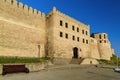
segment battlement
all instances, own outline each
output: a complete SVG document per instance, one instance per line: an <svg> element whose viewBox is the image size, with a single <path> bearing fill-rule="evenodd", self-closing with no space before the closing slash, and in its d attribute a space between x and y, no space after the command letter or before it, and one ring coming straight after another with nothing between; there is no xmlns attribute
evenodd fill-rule
<svg viewBox="0 0 120 80"><path fill-rule="evenodd" d="M17 1L18 0L0 0L0 10L2 17L5 17L13 19L27 24L39 26L40 25L37 25L41 23L39 22L44 20L45 22L45 14L44 13L37 10L38 9L32 9L34 8L30 7L27 5Z"/></svg>
<svg viewBox="0 0 120 80"><path fill-rule="evenodd" d="M43 17L46 15L44 13L32 8L33 7L28 7L25 3L25 6L23 3L19 2L16 1L18 0L0 0L0 2L1 4L6 5L14 6L14 8L18 8L22 9L26 12L30 14L42 16L40 17Z"/></svg>

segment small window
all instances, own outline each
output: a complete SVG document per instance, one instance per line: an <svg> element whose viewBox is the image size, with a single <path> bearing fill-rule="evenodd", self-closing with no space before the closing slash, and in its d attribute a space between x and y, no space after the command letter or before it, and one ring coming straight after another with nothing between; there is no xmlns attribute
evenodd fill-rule
<svg viewBox="0 0 120 80"><path fill-rule="evenodd" d="M13 5L13 0L11 0L11 4Z"/></svg>
<svg viewBox="0 0 120 80"><path fill-rule="evenodd" d="M77 37L77 41L79 42L79 37Z"/></svg>
<svg viewBox="0 0 120 80"><path fill-rule="evenodd" d="M86 35L88 35L88 32L86 30Z"/></svg>
<svg viewBox="0 0 120 80"><path fill-rule="evenodd" d="M88 40L86 40L86 44L88 44Z"/></svg>
<svg viewBox="0 0 120 80"><path fill-rule="evenodd" d="M75 29L75 27L73 25L72 28L73 32Z"/></svg>
<svg viewBox="0 0 120 80"><path fill-rule="evenodd" d="M100 40L102 38L100 34L99 37Z"/></svg>
<svg viewBox="0 0 120 80"><path fill-rule="evenodd" d="M102 43L101 39L100 42L101 43Z"/></svg>
<svg viewBox="0 0 120 80"><path fill-rule="evenodd" d="M83 39L83 43L85 43L85 39Z"/></svg>
<svg viewBox="0 0 120 80"><path fill-rule="evenodd" d="M68 28L68 23L65 23L65 27Z"/></svg>
<svg viewBox="0 0 120 80"><path fill-rule="evenodd" d="M75 36L73 36L72 39L75 40Z"/></svg>
<svg viewBox="0 0 120 80"><path fill-rule="evenodd" d="M79 32L79 28L77 28L77 32Z"/></svg>
<svg viewBox="0 0 120 80"><path fill-rule="evenodd" d="M63 33L61 31L60 33L60 37L63 37Z"/></svg>
<svg viewBox="0 0 120 80"><path fill-rule="evenodd" d="M82 34L84 34L84 30L82 30Z"/></svg>
<svg viewBox="0 0 120 80"><path fill-rule="evenodd" d="M106 40L104 40L104 43L106 43Z"/></svg>
<svg viewBox="0 0 120 80"><path fill-rule="evenodd" d="M104 33L104 39L106 39L106 35Z"/></svg>
<svg viewBox="0 0 120 80"><path fill-rule="evenodd" d="M63 24L62 20L60 20L60 26L64 25Z"/></svg>
<svg viewBox="0 0 120 80"><path fill-rule="evenodd" d="M67 40L68 38L68 34L66 32L65 36Z"/></svg>

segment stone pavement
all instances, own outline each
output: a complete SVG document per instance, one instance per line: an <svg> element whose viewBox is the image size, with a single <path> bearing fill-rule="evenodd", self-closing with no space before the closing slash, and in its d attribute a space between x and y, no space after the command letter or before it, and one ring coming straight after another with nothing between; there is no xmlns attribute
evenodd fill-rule
<svg viewBox="0 0 120 80"><path fill-rule="evenodd" d="M87 65L61 65L57 66L59 65L53 65L55 66L51 66L44 70L42 70L38 72L32 72L28 74L24 73L20 73L8 74L4 76L0 75L0 80L120 80L120 73L118 73L114 72L112 68L114 67L106 66L98 67Z"/></svg>

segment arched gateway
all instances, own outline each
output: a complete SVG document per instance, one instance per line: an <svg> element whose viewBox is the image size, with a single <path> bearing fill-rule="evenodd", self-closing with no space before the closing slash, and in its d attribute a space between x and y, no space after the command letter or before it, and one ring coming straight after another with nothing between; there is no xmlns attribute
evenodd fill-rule
<svg viewBox="0 0 120 80"><path fill-rule="evenodd" d="M78 58L78 49L79 48L75 47L73 49L73 58Z"/></svg>

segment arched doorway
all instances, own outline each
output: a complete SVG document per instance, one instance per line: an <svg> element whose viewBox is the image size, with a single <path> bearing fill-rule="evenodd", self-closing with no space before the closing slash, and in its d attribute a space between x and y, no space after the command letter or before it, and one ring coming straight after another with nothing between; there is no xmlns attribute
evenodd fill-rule
<svg viewBox="0 0 120 80"><path fill-rule="evenodd" d="M78 58L78 49L79 48L75 47L73 49L73 58Z"/></svg>

